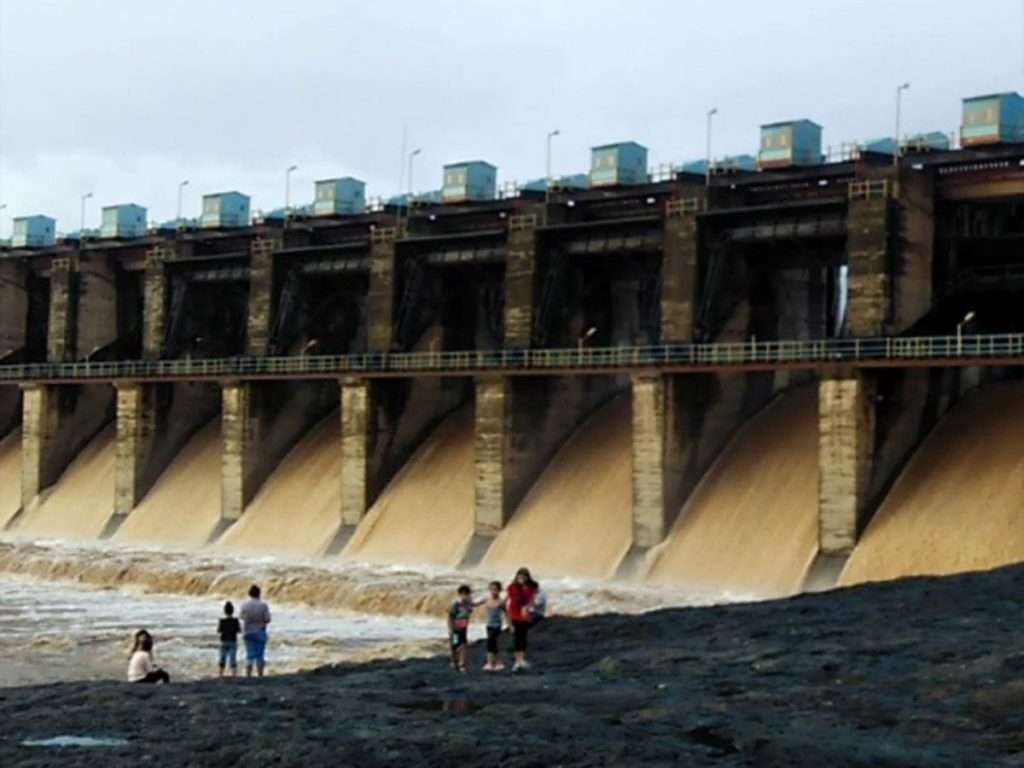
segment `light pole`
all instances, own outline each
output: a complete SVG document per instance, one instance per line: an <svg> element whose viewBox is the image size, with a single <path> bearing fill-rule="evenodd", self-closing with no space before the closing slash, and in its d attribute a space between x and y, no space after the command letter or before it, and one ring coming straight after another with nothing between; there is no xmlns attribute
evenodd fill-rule
<svg viewBox="0 0 1024 768"><path fill-rule="evenodd" d="M550 188L552 180L552 142L553 138L560 135L560 129L555 129L547 133L546 141L545 190L543 221L545 225L547 224L548 212L548 207L550 196Z"/></svg>
<svg viewBox="0 0 1024 768"><path fill-rule="evenodd" d="M597 330L597 326L590 326L578 339L578 348L579 356L582 357L583 349L586 342L596 334Z"/></svg>
<svg viewBox="0 0 1024 768"><path fill-rule="evenodd" d="M189 184L189 180L184 180L179 183L177 193L177 202L176 229L180 230L182 226L183 200L183 188Z"/></svg>
<svg viewBox="0 0 1024 768"><path fill-rule="evenodd" d="M3 222L1 217L0 220L0 240L4 239L3 238ZM0 213L7 208L7 203L2 203L4 204L0 204Z"/></svg>
<svg viewBox="0 0 1024 768"><path fill-rule="evenodd" d="M291 209L290 202L290 176L293 171L297 170L298 166L293 164L286 169L285 178L285 218L287 219Z"/></svg>
<svg viewBox="0 0 1024 768"><path fill-rule="evenodd" d="M712 108L707 113L707 121L706 138L707 142L706 153L706 186L709 187L711 178L712 136L712 119L717 113L717 108Z"/></svg>
<svg viewBox="0 0 1024 768"><path fill-rule="evenodd" d="M901 112L902 98L903 92L911 87L909 82L898 86L896 90L896 105L895 128L895 144L893 154L893 160L894 168L898 170L899 165L900 151Z"/></svg>
<svg viewBox="0 0 1024 768"><path fill-rule="evenodd" d="M972 310L967 312L961 321L957 324L956 329L957 351L958 356L962 354L963 340L963 336L962 332L963 326L973 320L975 316L975 312Z"/></svg>
<svg viewBox="0 0 1024 768"><path fill-rule="evenodd" d="M85 236L85 219L86 201L93 197L93 192L82 194L81 199L81 205L80 228L79 234L80 238L80 244L84 244Z"/></svg>
<svg viewBox="0 0 1024 768"><path fill-rule="evenodd" d="M422 148L417 148L408 154L407 176L408 184L406 204L406 219L409 219L413 195L413 181L414 159L422 152Z"/></svg>

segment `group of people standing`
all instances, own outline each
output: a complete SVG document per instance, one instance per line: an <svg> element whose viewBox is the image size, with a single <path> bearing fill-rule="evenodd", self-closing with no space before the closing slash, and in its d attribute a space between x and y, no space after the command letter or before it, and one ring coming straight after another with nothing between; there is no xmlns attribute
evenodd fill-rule
<svg viewBox="0 0 1024 768"><path fill-rule="evenodd" d="M516 672L528 669L527 652L529 630L543 620L546 613L546 597L526 567L518 569L513 581L507 586L503 596L501 582L490 582L488 597L482 600L474 600L471 587L463 584L457 589L457 597L447 611L447 624L451 650L452 667L462 672L467 672L469 660L468 628L475 608L483 607L486 615L487 659L482 669L486 672L504 671L506 665L501 661L499 642L506 625L512 629L514 661L512 671Z"/></svg>
<svg viewBox="0 0 1024 768"><path fill-rule="evenodd" d="M487 598L474 601L471 586L463 585L458 588L457 597L448 610L446 619L451 649L452 666L462 672L467 671L469 659L468 629L474 611L481 606L486 612L487 658L483 671L496 672L506 669L500 657L500 637L507 626L512 629L514 661L512 670L517 672L529 668L527 657L528 631L543 620L546 613L546 597L526 567L518 569L513 581L503 591L501 582L491 581ZM219 638L218 668L221 678L227 672L236 677L238 670L238 636L242 636L246 653L246 676L251 677L254 670L259 677L264 676L268 626L271 621L271 612L266 602L262 600L260 587L254 584L249 588L248 597L242 604L236 618L233 602L224 603L224 614L216 626ZM153 652L153 637L146 628L135 632L128 668L128 681L134 683L170 683L170 674L156 664Z"/></svg>
<svg viewBox="0 0 1024 768"><path fill-rule="evenodd" d="M219 639L218 668L221 677L229 670L232 677L238 674L238 637L241 633L246 652L246 675L251 677L254 669L259 677L264 676L267 639L267 628L271 621L270 608L262 599L260 586L253 584L248 591L248 597L242 604L236 618L233 602L227 601L224 606L224 616L219 620L217 628ZM156 664L153 655L153 637L146 629L140 629L135 634L128 669L128 681L134 683L170 683L170 675Z"/></svg>

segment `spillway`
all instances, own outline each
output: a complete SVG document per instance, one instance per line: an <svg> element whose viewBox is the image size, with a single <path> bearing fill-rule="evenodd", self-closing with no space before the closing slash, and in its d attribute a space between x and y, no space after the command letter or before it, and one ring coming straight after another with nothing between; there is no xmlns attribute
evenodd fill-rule
<svg viewBox="0 0 1024 768"><path fill-rule="evenodd" d="M499 576L510 578L518 566L527 565L540 577L571 576L591 578L611 578L632 544L631 495L631 404L628 396L617 398L594 413L558 452L513 516L508 525L493 542L480 567Z"/></svg>
<svg viewBox="0 0 1024 768"><path fill-rule="evenodd" d="M215 418L192 437L139 505L134 509L113 537L116 542L154 544L188 548L199 547L207 543L220 521L221 456L220 420Z"/></svg>
<svg viewBox="0 0 1024 768"><path fill-rule="evenodd" d="M782 394L746 424L730 442L690 498L664 544L651 553L652 565L647 577L650 582L679 589L758 596L780 596L798 592L817 551L817 394L814 386L804 386Z"/></svg>
<svg viewBox="0 0 1024 768"><path fill-rule="evenodd" d="M991 568L1024 560L1024 410L1024 383L997 384L968 394L934 429L898 478L857 545L840 579L841 585L915 575L942 574Z"/></svg>
<svg viewBox="0 0 1024 768"><path fill-rule="evenodd" d="M16 429L0 442L0 531L4 528L17 513L20 507L21 461L21 429Z"/></svg>
<svg viewBox="0 0 1024 768"><path fill-rule="evenodd" d="M90 540L99 538L113 514L114 502L114 481L116 450L115 428L111 424L94 437L67 468L54 486L43 494L40 502L35 503L15 524L15 533L19 535Z"/></svg>
<svg viewBox="0 0 1024 768"><path fill-rule="evenodd" d="M321 422L295 446L269 478L239 521L229 528L217 544L217 548L234 551L309 555L322 554L331 543L340 526L340 489L341 453L338 446L339 434L339 415L336 411Z"/></svg>
<svg viewBox="0 0 1024 768"><path fill-rule="evenodd" d="M343 551L345 557L365 562L445 565L455 566L462 560L473 534L474 512L473 407L464 407L445 418L391 482L370 510Z"/></svg>

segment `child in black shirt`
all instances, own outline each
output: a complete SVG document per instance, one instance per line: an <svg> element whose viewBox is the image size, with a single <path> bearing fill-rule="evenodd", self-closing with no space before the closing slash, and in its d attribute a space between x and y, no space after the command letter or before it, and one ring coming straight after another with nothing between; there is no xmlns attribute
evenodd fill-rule
<svg viewBox="0 0 1024 768"><path fill-rule="evenodd" d="M219 620L217 629L220 639L219 662L219 676L224 676L225 668L229 663L232 676L237 675L237 639L241 629L239 621L234 615L234 605L229 601L224 604L224 617Z"/></svg>

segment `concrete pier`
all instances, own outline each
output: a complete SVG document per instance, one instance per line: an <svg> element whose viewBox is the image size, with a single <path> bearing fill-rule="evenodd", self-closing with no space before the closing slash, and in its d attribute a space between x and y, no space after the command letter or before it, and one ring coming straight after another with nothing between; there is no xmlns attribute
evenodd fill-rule
<svg viewBox="0 0 1024 768"><path fill-rule="evenodd" d="M246 353L253 356L266 355L270 353L270 340L273 323L273 313L275 298L275 252L282 247L282 241L277 238L258 238L250 244L250 272L247 320Z"/></svg>
<svg viewBox="0 0 1024 768"><path fill-rule="evenodd" d="M672 199L666 209L664 225L664 241L662 261L661 330L662 341L666 343L681 343L692 341L698 296L699 258L699 237L697 213L707 204L702 192L699 196Z"/></svg>
<svg viewBox="0 0 1024 768"><path fill-rule="evenodd" d="M369 380L347 379L340 383L341 453L341 502L340 519L343 526L357 526L371 504L374 493L374 479L371 465L377 436L375 426L376 411L373 399L373 385Z"/></svg>
<svg viewBox="0 0 1024 768"><path fill-rule="evenodd" d="M391 352L395 331L394 326L396 307L396 244L397 230L393 228L375 229L371 234L370 258L370 273L367 300L367 314L368 320L367 343L369 352Z"/></svg>
<svg viewBox="0 0 1024 768"><path fill-rule="evenodd" d="M683 431L679 422L680 409L676 399L677 391L673 377L669 375L640 375L632 378L632 465L633 531L634 547L644 550L663 542L681 501L679 494L683 471L684 452L682 443Z"/></svg>
<svg viewBox="0 0 1024 768"><path fill-rule="evenodd" d="M144 303L143 326L143 356L148 359L159 359L164 357L167 332L168 291L169 285L166 262L174 257L175 250L168 246L159 246L147 251L143 281Z"/></svg>
<svg viewBox="0 0 1024 768"><path fill-rule="evenodd" d="M508 226L507 257L505 272L505 314L504 325L505 347L510 348L526 348L533 344L533 320L537 298L538 255L537 250L537 228L539 216L535 213L510 217Z"/></svg>
<svg viewBox="0 0 1024 768"><path fill-rule="evenodd" d="M872 476L876 421L873 383L863 375L852 372L822 379L819 383L819 433L818 478L819 546L822 555L849 555L866 520Z"/></svg>

